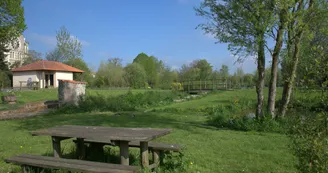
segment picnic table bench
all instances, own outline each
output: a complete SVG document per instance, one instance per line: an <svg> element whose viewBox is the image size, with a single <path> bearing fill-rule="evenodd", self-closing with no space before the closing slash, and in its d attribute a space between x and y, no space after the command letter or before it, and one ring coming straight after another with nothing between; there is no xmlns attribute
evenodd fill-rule
<svg viewBox="0 0 328 173"><path fill-rule="evenodd" d="M173 151L179 151L181 146L174 144L168 144L149 142L151 140L167 134L171 132L171 129L143 128L118 128L108 127L86 126L79 126L65 125L56 127L34 131L30 134L34 136L51 136L54 154L54 157L26 155L15 156L5 160L8 162L21 165L24 171L27 166L55 169L64 169L72 171L114 173L128 173L137 171L139 167L129 166L129 147L140 147L140 158L142 167L147 168L153 168L158 166L160 152L168 150ZM120 146L120 153L121 165L113 164L92 162L83 160L85 156L85 143L96 144L102 147L106 145ZM61 158L61 141L72 138L76 138L75 142L77 146L78 155L80 160L68 159ZM153 158L155 162L151 165L149 165L149 150L153 151Z"/></svg>
<svg viewBox="0 0 328 173"><path fill-rule="evenodd" d="M12 163L23 166L22 167L22 172L25 173L29 173L28 167L26 166L31 166L41 168L57 169L61 169L71 171L78 171L94 173L133 173L138 172L139 168L135 166L131 166L114 164L95 162L81 160L67 159L53 157L43 156L28 155L24 154L26 155L15 156L5 160L8 163Z"/></svg>
<svg viewBox="0 0 328 173"><path fill-rule="evenodd" d="M125 165L129 165L129 149L128 151L130 141L139 141L140 149L140 155L141 165L144 167L149 168L148 142L154 139L165 135L171 132L171 129L145 128L118 128L110 127L88 126L81 126L66 125L45 129L32 132L32 136L52 136L52 140L54 152L55 157L61 157L61 149L60 144L61 140L72 138L76 138L77 144L77 152L78 152L81 160L85 157L85 150L84 141L85 139L92 140L98 140L112 142L116 143L120 148L120 152L121 164Z"/></svg>

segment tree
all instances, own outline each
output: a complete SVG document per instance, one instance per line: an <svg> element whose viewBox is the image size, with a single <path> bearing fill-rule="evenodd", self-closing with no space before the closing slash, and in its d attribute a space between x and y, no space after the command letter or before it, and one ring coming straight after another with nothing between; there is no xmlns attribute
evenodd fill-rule
<svg viewBox="0 0 328 173"><path fill-rule="evenodd" d="M159 87L162 89L170 89L173 82L176 82L178 79L178 73L175 71L170 70L170 68L166 67L162 73L161 74L159 78L160 79L159 82Z"/></svg>
<svg viewBox="0 0 328 173"><path fill-rule="evenodd" d="M1 87L8 86L10 85L10 77L11 73L9 70L7 63L5 61L5 52L9 51L6 47L5 45L9 43L11 41L15 39L22 34L26 27L24 15L24 9L21 4L22 4L22 0L1 0L0 3L0 73L1 71L0 78L0 83Z"/></svg>
<svg viewBox="0 0 328 173"><path fill-rule="evenodd" d="M73 73L73 79L79 81L84 81L88 83L89 84L91 84L92 80L91 72L87 64L83 59L79 58L74 58L67 61L66 64L79 69L85 71L82 73Z"/></svg>
<svg viewBox="0 0 328 173"><path fill-rule="evenodd" d="M264 99L263 91L264 85L265 56L266 34L271 26L273 21L272 14L273 2L270 0L224 0L220 1L214 0L205 0L201 3L200 7L195 9L197 14L198 15L206 18L208 22L198 26L207 33L215 35L215 38L219 40L219 42L228 43L229 50L236 56L237 56L239 61L248 56L256 56L257 58L258 80L256 89L257 93L257 99L258 101L256 111L256 118L263 117L262 110Z"/></svg>
<svg viewBox="0 0 328 173"><path fill-rule="evenodd" d="M272 116L272 118L275 118L275 106L276 90L278 75L278 68L279 54L280 54L283 43L283 36L284 34L287 21L288 8L290 4L290 0L279 0L275 1L277 2L274 9L274 14L278 16L276 17L280 19L279 20L276 25L279 27L275 31L275 27L271 27L273 35L272 36L275 40L275 46L273 52L271 53L272 57L271 73L270 78L269 88L268 101L268 108L267 106L268 111ZM276 37L274 34L276 31Z"/></svg>
<svg viewBox="0 0 328 173"><path fill-rule="evenodd" d="M21 35L26 28L25 20L24 15L24 9L22 6L22 0L1 0L0 3L0 22L1 20L0 27L0 44L4 44L8 43L14 39L15 39Z"/></svg>
<svg viewBox="0 0 328 173"><path fill-rule="evenodd" d="M0 71L9 71L9 69L7 63L5 61L5 56L7 56L3 53L10 51L2 44L0 44Z"/></svg>
<svg viewBox="0 0 328 173"><path fill-rule="evenodd" d="M221 78L226 80L229 76L229 69L227 65L222 65L220 70L219 73Z"/></svg>
<svg viewBox="0 0 328 173"><path fill-rule="evenodd" d="M82 45L79 40L75 37L71 36L68 30L63 26L62 26L59 31L57 31L56 35L57 43L57 47L62 56L62 61L64 62L74 58L82 58Z"/></svg>
<svg viewBox="0 0 328 173"><path fill-rule="evenodd" d="M34 50L29 50L29 51L26 56L22 65L25 65L33 63L37 61L42 60L42 54Z"/></svg>
<svg viewBox="0 0 328 173"><path fill-rule="evenodd" d="M46 54L45 59L50 61L54 61L63 62L65 58L64 57L63 55L57 47L55 49L47 53Z"/></svg>
<svg viewBox="0 0 328 173"><path fill-rule="evenodd" d="M116 61L110 59L106 62L108 63L102 62L101 63L97 72L95 82L97 87L105 87L103 86L112 87L122 87L127 86L126 82L124 78L125 72L122 66Z"/></svg>
<svg viewBox="0 0 328 173"><path fill-rule="evenodd" d="M113 65L117 67L120 67L118 66L122 67L122 59L120 58L109 58L108 61L108 63Z"/></svg>
<svg viewBox="0 0 328 173"><path fill-rule="evenodd" d="M192 63L194 68L198 68L200 72L199 77L200 80L205 80L209 78L211 76L212 72L212 68L211 64L206 61L208 60L203 59L201 60L196 60Z"/></svg>
<svg viewBox="0 0 328 173"><path fill-rule="evenodd" d="M157 58L156 58L152 56L148 56L148 55L144 53L141 53L137 55L137 56L133 61L133 63L138 63L145 69L147 77L147 81L150 86L152 87L156 86L157 71L156 66Z"/></svg>
<svg viewBox="0 0 328 173"><path fill-rule="evenodd" d="M146 86L147 82L147 78L145 69L139 64L137 63L131 63L133 64L129 64L124 68L125 72L124 78L125 78L128 83L130 87L135 88L143 88Z"/></svg>
<svg viewBox="0 0 328 173"><path fill-rule="evenodd" d="M11 70L12 69L20 67L22 65L21 61L16 61L10 65Z"/></svg>
<svg viewBox="0 0 328 173"><path fill-rule="evenodd" d="M283 61L282 68L283 66L284 79L283 96L282 94L281 106L279 112L281 116L285 116L290 99L295 78L300 55L300 51L301 41L304 35L310 34L309 25L312 22L318 21L323 15L318 12L321 12L319 0L298 0L293 3L291 11L289 9L289 21L287 25L287 53ZM326 1L322 3L327 3Z"/></svg>

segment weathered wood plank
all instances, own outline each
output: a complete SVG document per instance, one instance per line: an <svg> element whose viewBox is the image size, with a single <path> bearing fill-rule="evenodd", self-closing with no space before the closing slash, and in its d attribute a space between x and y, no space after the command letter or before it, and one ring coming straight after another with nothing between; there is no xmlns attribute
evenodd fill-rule
<svg viewBox="0 0 328 173"><path fill-rule="evenodd" d="M36 136L43 135L47 136L70 137L82 138L93 139L97 139L101 138L105 140L115 140L120 141L118 140L131 141L149 141L159 137L167 134L171 132L171 129L144 128L118 128L108 127L88 126L61 126L52 128L33 131L31 135Z"/></svg>
<svg viewBox="0 0 328 173"><path fill-rule="evenodd" d="M127 166L115 164L102 163L79 160L66 159L42 156L26 155L22 155L20 156L15 156L6 160L6 162L14 163L20 165L27 165L44 168L57 169L61 169L75 171L91 172L98 173L121 173L136 172L140 169L137 167L131 166Z"/></svg>

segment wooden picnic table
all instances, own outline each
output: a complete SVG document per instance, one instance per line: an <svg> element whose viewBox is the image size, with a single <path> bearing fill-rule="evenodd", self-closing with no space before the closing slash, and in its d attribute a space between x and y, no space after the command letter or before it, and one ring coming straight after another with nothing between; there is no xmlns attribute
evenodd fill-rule
<svg viewBox="0 0 328 173"><path fill-rule="evenodd" d="M128 150L130 141L140 141L140 151L141 163L143 167L149 167L148 142L154 139L165 135L171 132L171 129L147 128L118 128L110 127L88 126L81 126L65 125L51 128L34 131L32 133L33 136L51 136L52 140L54 155L56 157L61 157L61 152L60 141L66 139L73 138L77 138L77 149L82 159L85 156L84 139L94 140L98 140L118 143L120 148L120 156L122 165L129 165L129 152Z"/></svg>

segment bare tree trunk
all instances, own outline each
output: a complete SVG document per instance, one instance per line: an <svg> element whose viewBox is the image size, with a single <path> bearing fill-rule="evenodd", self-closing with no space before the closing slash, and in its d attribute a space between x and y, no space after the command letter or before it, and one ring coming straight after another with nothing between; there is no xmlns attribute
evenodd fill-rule
<svg viewBox="0 0 328 173"><path fill-rule="evenodd" d="M285 28L285 22L286 24L285 16L287 12L288 11L282 10L284 11L281 11L279 16L280 18L279 28L277 32L276 41L276 42L272 56L272 61L271 74L269 86L268 106L268 111L272 116L272 118L275 118L275 104L276 92L276 88L278 69L278 64L279 56L283 42L283 36Z"/></svg>
<svg viewBox="0 0 328 173"><path fill-rule="evenodd" d="M262 118L263 116L263 111L264 93L263 94L264 87L264 83L265 65L265 61L264 42L264 34L262 34L260 39L258 45L259 43L258 56L257 66L258 74L258 79L256 88L257 96L257 100L256 117L258 118Z"/></svg>
<svg viewBox="0 0 328 173"><path fill-rule="evenodd" d="M300 35L296 36L295 41L293 57L291 63L292 63L289 76L289 80L286 80L284 84L283 94L282 99L282 106L280 112L281 116L285 116L286 112L288 108L288 105L290 101L290 96L291 98L293 84L295 80L296 72L299 59L299 52L300 42L300 38L301 32Z"/></svg>
<svg viewBox="0 0 328 173"><path fill-rule="evenodd" d="M282 102L280 110L280 114L281 116L285 116L288 106L292 92L293 82L294 84L296 73L297 67L299 59L300 54L299 56L300 42L303 34L304 28L304 26L301 26L304 24L302 20L301 15L295 15L306 8L305 2L304 0L300 0L297 4L297 8L292 10L292 13L294 13L295 17L290 23L289 27L288 28L288 44L287 42L288 56L289 58L292 57L290 61L286 63L285 76L284 88L282 98ZM314 1L310 0L308 5L308 9L306 10L310 10L313 7ZM291 49L293 45L294 49Z"/></svg>

